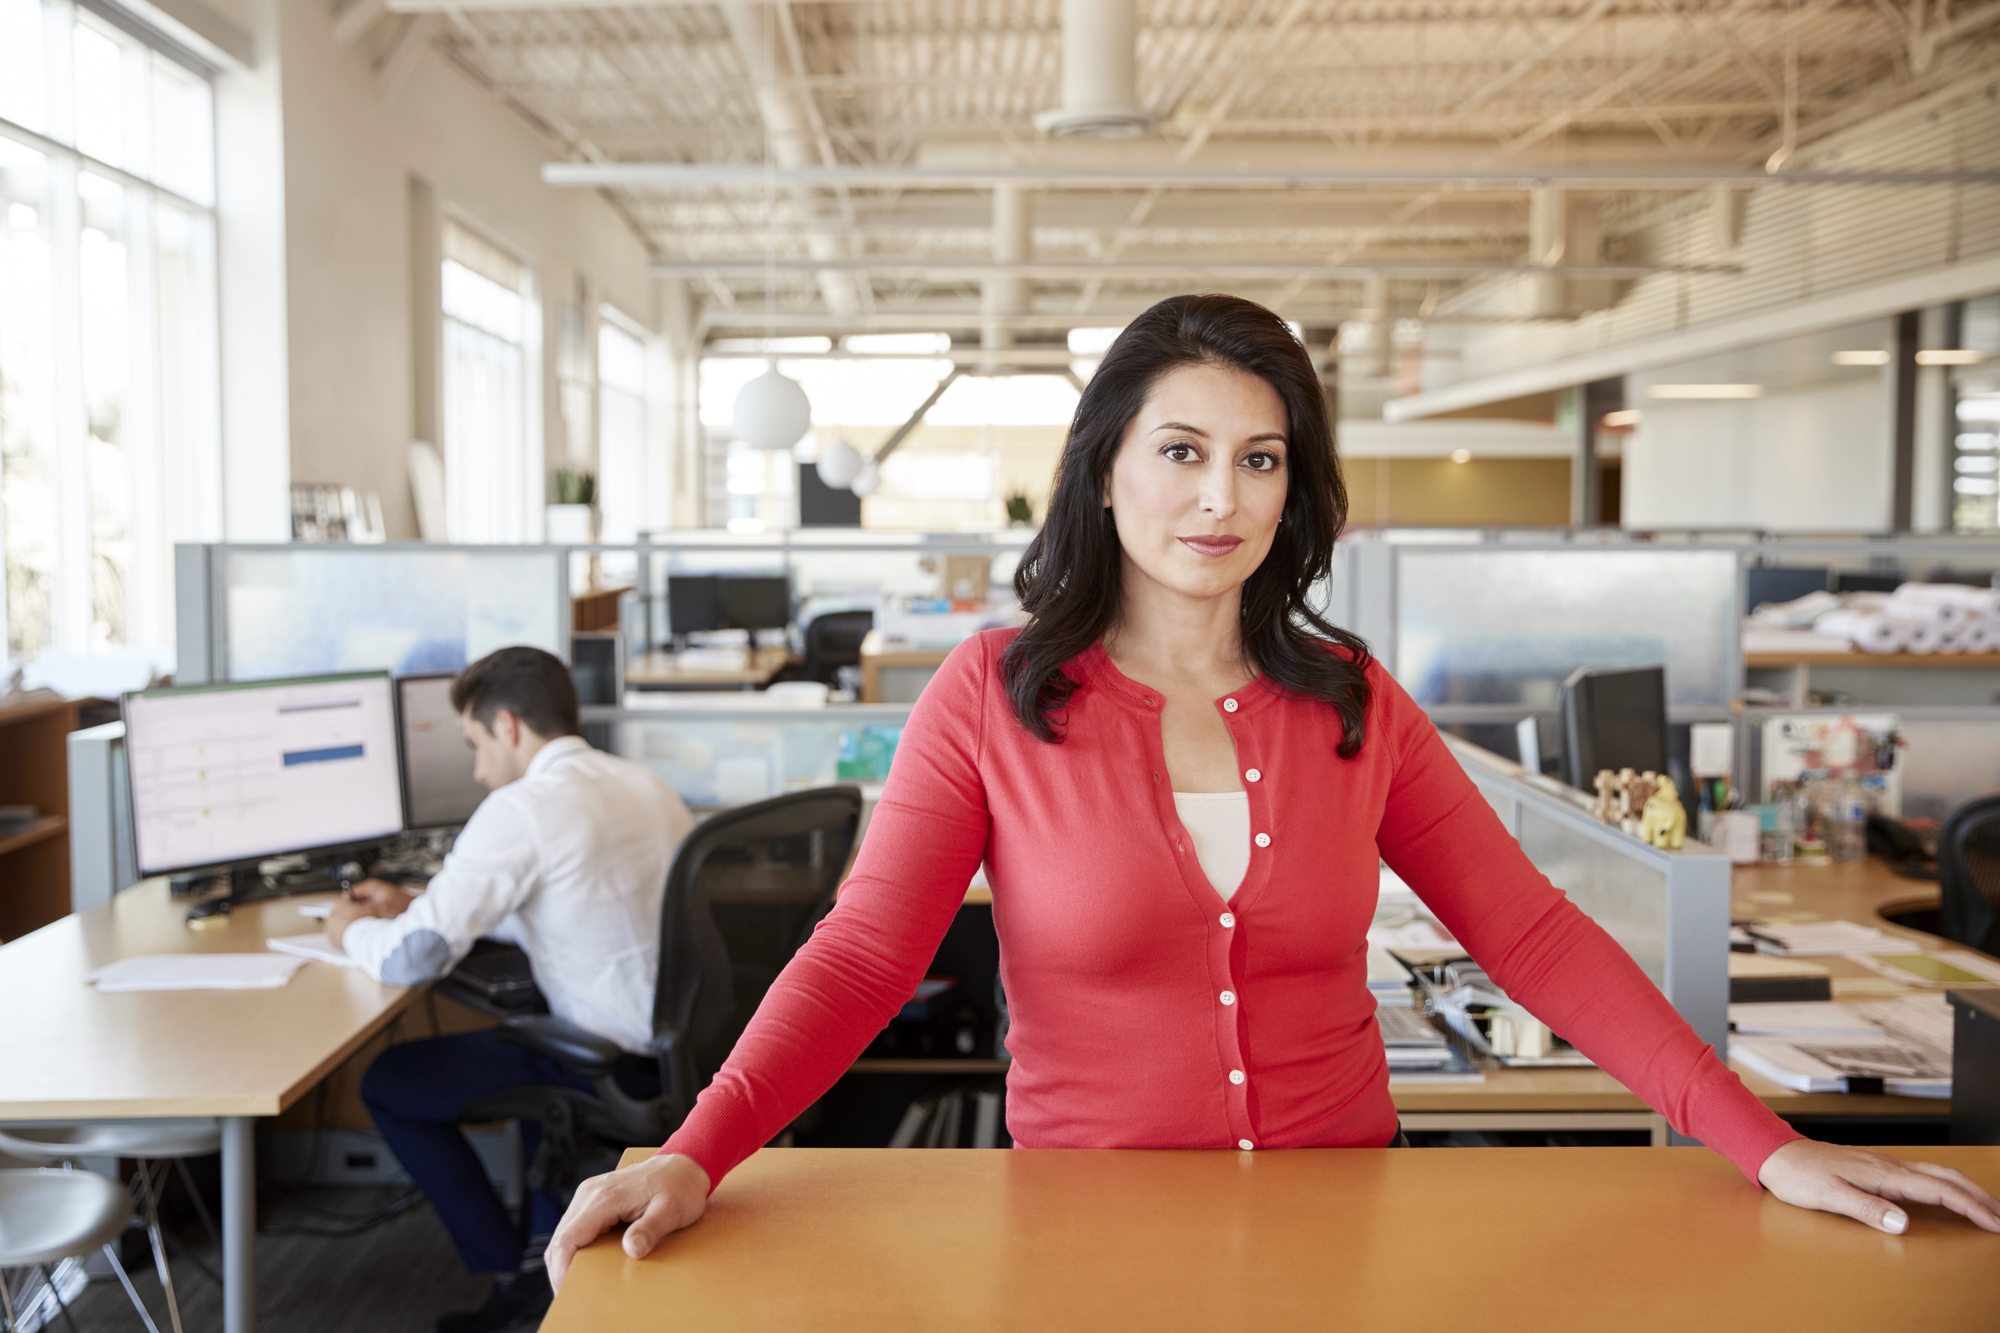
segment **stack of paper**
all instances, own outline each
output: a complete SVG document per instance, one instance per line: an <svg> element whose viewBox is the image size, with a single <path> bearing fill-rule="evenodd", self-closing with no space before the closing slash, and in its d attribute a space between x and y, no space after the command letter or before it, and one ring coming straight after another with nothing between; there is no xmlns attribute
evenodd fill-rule
<svg viewBox="0 0 2000 1333"><path fill-rule="evenodd" d="M1781 1085L1799 1091L1852 1091L1852 1080L1881 1080L1882 1091L1909 1096L1947 1099L1951 1094L1952 1017L1949 1004L1938 994L1879 1000L1853 999L1836 1003L1730 1005L1730 1022L1738 1036L1729 1043L1730 1056Z"/></svg>
<svg viewBox="0 0 2000 1333"><path fill-rule="evenodd" d="M1730 1030L1740 1036L1817 1039L1836 1038L1878 1038L1885 1035L1881 1026L1867 1021L1848 1007L1838 1002L1732 1003L1728 1009Z"/></svg>
<svg viewBox="0 0 2000 1333"><path fill-rule="evenodd" d="M128 957L86 976L102 992L185 990L223 990L276 988L286 985L305 960L280 954L185 953Z"/></svg>
<svg viewBox="0 0 2000 1333"><path fill-rule="evenodd" d="M1367 935L1371 947L1429 955L1463 952L1462 946L1438 923L1423 917L1396 924L1380 924L1369 927Z"/></svg>
<svg viewBox="0 0 2000 1333"><path fill-rule="evenodd" d="M1413 1003L1410 973L1385 950L1371 943L1367 950L1368 986L1378 1005L1409 1006Z"/></svg>
<svg viewBox="0 0 2000 1333"><path fill-rule="evenodd" d="M1934 954L1920 952L1872 953L1855 955L1854 960L1873 971L1906 984L1941 987L2000 983L2000 965L1985 957L1965 950L1947 950Z"/></svg>
<svg viewBox="0 0 2000 1333"><path fill-rule="evenodd" d="M1749 934L1756 939L1760 952L1792 957L1861 954L1921 953L1921 944L1905 937L1888 935L1878 929L1843 920L1792 924L1758 924L1747 928Z"/></svg>

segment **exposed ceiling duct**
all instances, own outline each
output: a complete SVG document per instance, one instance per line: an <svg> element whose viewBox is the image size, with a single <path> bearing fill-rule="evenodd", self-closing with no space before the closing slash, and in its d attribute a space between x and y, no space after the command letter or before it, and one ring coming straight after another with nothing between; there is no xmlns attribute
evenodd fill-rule
<svg viewBox="0 0 2000 1333"><path fill-rule="evenodd" d="M1062 106L1036 115L1036 128L1055 136L1106 139L1127 138L1149 133L1154 121L1136 105L1136 0L1064 0L1062 15Z"/></svg>

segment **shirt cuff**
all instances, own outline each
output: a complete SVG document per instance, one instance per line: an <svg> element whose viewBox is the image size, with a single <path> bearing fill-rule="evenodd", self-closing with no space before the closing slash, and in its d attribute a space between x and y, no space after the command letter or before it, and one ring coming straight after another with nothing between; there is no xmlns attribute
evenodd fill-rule
<svg viewBox="0 0 2000 1333"><path fill-rule="evenodd" d="M1706 1144L1720 1152L1742 1171L1751 1184L1761 1187L1758 1171L1774 1150L1791 1141L1806 1137L1781 1119L1743 1085L1734 1072L1723 1068L1727 1079L1714 1081L1697 1101L1691 1127Z"/></svg>

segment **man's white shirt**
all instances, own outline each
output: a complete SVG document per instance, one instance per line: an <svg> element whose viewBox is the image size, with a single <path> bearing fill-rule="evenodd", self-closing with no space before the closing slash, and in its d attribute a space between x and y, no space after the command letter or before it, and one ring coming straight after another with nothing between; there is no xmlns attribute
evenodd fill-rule
<svg viewBox="0 0 2000 1333"><path fill-rule="evenodd" d="M390 984L421 985L448 972L482 935L508 939L528 952L536 982L553 1014L643 1054L650 1048L662 898L670 862L696 821L673 790L650 769L593 749L578 736L552 739L536 754L522 778L493 792L481 803L428 888L400 917L358 919L344 932L343 949L372 976Z"/></svg>

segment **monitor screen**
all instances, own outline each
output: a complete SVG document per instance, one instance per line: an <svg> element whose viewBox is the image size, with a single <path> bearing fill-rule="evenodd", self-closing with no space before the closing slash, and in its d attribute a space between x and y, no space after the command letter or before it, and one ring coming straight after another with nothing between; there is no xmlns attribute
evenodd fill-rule
<svg viewBox="0 0 2000 1333"><path fill-rule="evenodd" d="M1666 772L1669 764L1666 678L1662 666L1621 670L1577 670L1563 685L1563 707L1566 777L1572 786L1590 791L1596 774L1602 769Z"/></svg>
<svg viewBox="0 0 2000 1333"><path fill-rule="evenodd" d="M571 637L571 669L581 706L619 706L622 702L624 635L617 631L577 631Z"/></svg>
<svg viewBox="0 0 2000 1333"><path fill-rule="evenodd" d="M474 778L474 756L465 739L458 715L450 704L452 673L402 677L396 683L399 733L401 742L403 795L407 825L412 830L464 825L488 793Z"/></svg>
<svg viewBox="0 0 2000 1333"><path fill-rule="evenodd" d="M722 598L726 628L756 630L786 628L791 622L790 581L783 575L770 576L730 576L723 579Z"/></svg>
<svg viewBox="0 0 2000 1333"><path fill-rule="evenodd" d="M390 678L380 672L144 691L124 696L124 713L138 869L146 875L246 863L274 855L361 843L393 836L404 831Z"/></svg>
<svg viewBox="0 0 2000 1333"><path fill-rule="evenodd" d="M722 604L722 578L716 575L675 575L667 578L667 596L670 634L682 635L725 628Z"/></svg>

